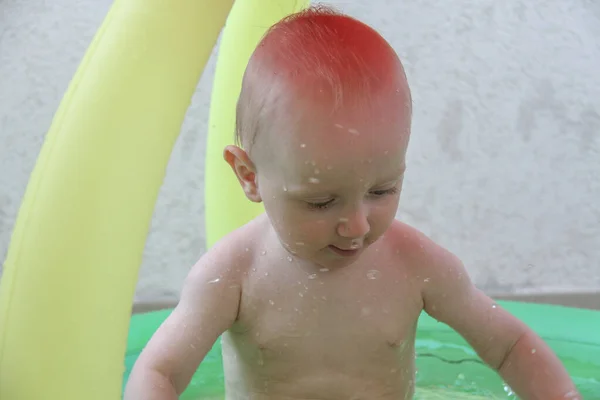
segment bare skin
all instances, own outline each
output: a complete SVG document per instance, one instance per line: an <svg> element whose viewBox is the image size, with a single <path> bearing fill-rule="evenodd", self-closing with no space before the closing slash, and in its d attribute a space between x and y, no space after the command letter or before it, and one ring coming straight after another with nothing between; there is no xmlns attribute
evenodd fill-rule
<svg viewBox="0 0 600 400"><path fill-rule="evenodd" d="M473 285L459 259L415 229L395 219L403 183L411 124L410 94L399 60L391 55L376 66L386 65L386 71L369 96L353 98L351 93L344 93L342 106L331 110L332 99L322 82L296 80L286 86L289 96L277 119L253 139L251 151L228 145L223 154L249 200L264 203L266 213L222 239L199 260L188 276L177 307L148 343L133 369L125 394L125 400L175 400L183 392L200 364L217 339L222 335L227 399L277 400L380 399L411 399L414 392L414 348L416 321L423 310L461 333L490 367L496 370L523 400L581 399L564 368L545 343L526 326L496 304Z"/></svg>
<svg viewBox="0 0 600 400"><path fill-rule="evenodd" d="M345 268L323 271L306 266L281 247L265 215L232 234L219 244L195 266L186 283L180 303L166 323L158 330L136 364L125 399L175 399L184 389L201 361L222 332L227 399L411 399L414 391L414 338L416 321L422 309L458 328L491 366L502 370L503 362L511 358L519 365L530 365L548 373L547 378L538 379L547 387L523 399L565 399L578 397L543 397L562 387L565 394L571 390L567 376L553 375L552 370L561 371L548 348L521 323L472 286L465 271L457 259L405 224L395 221L383 237L368 248L360 261ZM514 384L528 394L527 384L509 369L504 373ZM145 378L154 379L154 388L151 392L139 390ZM519 339L529 341L520 347L515 346Z"/></svg>

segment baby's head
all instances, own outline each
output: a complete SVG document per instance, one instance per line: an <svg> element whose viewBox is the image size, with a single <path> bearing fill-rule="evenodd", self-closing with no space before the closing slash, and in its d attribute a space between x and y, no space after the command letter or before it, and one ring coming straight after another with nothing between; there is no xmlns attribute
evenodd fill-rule
<svg viewBox="0 0 600 400"><path fill-rule="evenodd" d="M249 200L262 202L280 240L289 252L326 268L334 268L352 263L366 248L383 234L392 222L396 214L405 168L405 156L410 135L411 97L402 65L393 49L377 32L361 22L323 7L313 7L282 20L269 30L252 55L244 76L237 109L236 138L240 146L228 146L225 150L225 159L232 166Z"/></svg>

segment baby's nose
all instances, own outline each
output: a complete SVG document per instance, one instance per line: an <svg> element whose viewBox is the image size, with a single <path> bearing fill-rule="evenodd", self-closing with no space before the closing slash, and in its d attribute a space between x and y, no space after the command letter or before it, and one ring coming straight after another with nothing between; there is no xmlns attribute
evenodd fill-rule
<svg viewBox="0 0 600 400"><path fill-rule="evenodd" d="M340 223L337 230L339 235L346 238L360 238L365 236L369 233L370 229L370 225L368 221L367 215L362 209L345 218L340 218Z"/></svg>

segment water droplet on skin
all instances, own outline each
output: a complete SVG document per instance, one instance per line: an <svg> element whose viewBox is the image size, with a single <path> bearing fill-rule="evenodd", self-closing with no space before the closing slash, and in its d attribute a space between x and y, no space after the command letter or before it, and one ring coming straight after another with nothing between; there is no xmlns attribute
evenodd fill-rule
<svg viewBox="0 0 600 400"><path fill-rule="evenodd" d="M303 242L296 242L295 244L298 246L303 246L306 244Z"/></svg>
<svg viewBox="0 0 600 400"><path fill-rule="evenodd" d="M272 305L274 305L275 304L273 300L269 300L269 304Z"/></svg>
<svg viewBox="0 0 600 400"><path fill-rule="evenodd" d="M301 292L299 292L299 296L302 297L304 297L304 294Z"/></svg>
<svg viewBox="0 0 600 400"><path fill-rule="evenodd" d="M303 143L301 144L300 145L301 148L305 148L306 146L307 145Z"/></svg>
<svg viewBox="0 0 600 400"><path fill-rule="evenodd" d="M308 276L309 277L307 278L312 280L317 278L317 274L311 274Z"/></svg>
<svg viewBox="0 0 600 400"><path fill-rule="evenodd" d="M252 272L256 272L256 268L252 268Z"/></svg>
<svg viewBox="0 0 600 400"><path fill-rule="evenodd" d="M217 279L214 279L208 282L209 284L213 284L219 282L220 280L220 278L215 278Z"/></svg>
<svg viewBox="0 0 600 400"><path fill-rule="evenodd" d="M245 251L248 252L249 250L248 246L247 248L246 246Z"/></svg>
<svg viewBox="0 0 600 400"><path fill-rule="evenodd" d="M506 392L508 396L510 396L514 395L514 393L510 387L511 386L508 386L505 382L503 386L505 392Z"/></svg>
<svg viewBox="0 0 600 400"><path fill-rule="evenodd" d="M293 260L291 256L288 256L287 259L289 262L292 262Z"/></svg>
<svg viewBox="0 0 600 400"><path fill-rule="evenodd" d="M261 255L266 255L267 251L266 253L266 250L262 250L264 251L261 251Z"/></svg>
<svg viewBox="0 0 600 400"><path fill-rule="evenodd" d="M264 275L267 276L270 274L267 272L266 271Z"/></svg>
<svg viewBox="0 0 600 400"><path fill-rule="evenodd" d="M331 170L334 168L330 165L327 165L326 169L327 167L327 170Z"/></svg>
<svg viewBox="0 0 600 400"><path fill-rule="evenodd" d="M366 275L368 279L373 280L377 279L381 274L380 271L376 270L369 270Z"/></svg>
<svg viewBox="0 0 600 400"><path fill-rule="evenodd" d="M289 191L288 190L288 189L285 185L283 188L284 193L285 192Z"/></svg>
<svg viewBox="0 0 600 400"><path fill-rule="evenodd" d="M430 281L430 278L426 278L425 277L424 282L426 282L426 283Z"/></svg>
<svg viewBox="0 0 600 400"><path fill-rule="evenodd" d="M493 309L497 308L497 306L498 305L494 304L492 306Z"/></svg>
<svg viewBox="0 0 600 400"><path fill-rule="evenodd" d="M319 179L312 177L310 177L309 180L310 183L316 184L320 182Z"/></svg>
<svg viewBox="0 0 600 400"><path fill-rule="evenodd" d="M531 354L535 354L536 353L536 349L535 348L531 350Z"/></svg>
<svg viewBox="0 0 600 400"><path fill-rule="evenodd" d="M320 272L327 272L330 270L327 268L322 268L321 267Z"/></svg>
<svg viewBox="0 0 600 400"><path fill-rule="evenodd" d="M343 222L347 222L350 220L347 218L339 218L339 222L345 223Z"/></svg>
<svg viewBox="0 0 600 400"><path fill-rule="evenodd" d="M348 131L350 133L354 135L359 135L360 133L359 131L353 128L349 128Z"/></svg>
<svg viewBox="0 0 600 400"><path fill-rule="evenodd" d="M194 344L190 344L190 346L192 349L196 349L196 346Z"/></svg>
<svg viewBox="0 0 600 400"><path fill-rule="evenodd" d="M343 128L343 125L342 125L338 123L334 124L335 127L341 129Z"/></svg>

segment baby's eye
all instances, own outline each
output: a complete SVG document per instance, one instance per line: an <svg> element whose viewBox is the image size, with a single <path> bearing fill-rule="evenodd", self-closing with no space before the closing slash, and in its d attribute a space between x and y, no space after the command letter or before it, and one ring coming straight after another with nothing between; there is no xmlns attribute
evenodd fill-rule
<svg viewBox="0 0 600 400"><path fill-rule="evenodd" d="M318 203L311 202L307 203L309 208L314 209L324 209L328 207L334 200L332 199L324 202L316 202Z"/></svg>
<svg viewBox="0 0 600 400"><path fill-rule="evenodd" d="M376 196L392 195L397 193L398 192L398 188L394 187L392 188L383 190L379 190L371 191L371 195L372 194Z"/></svg>

